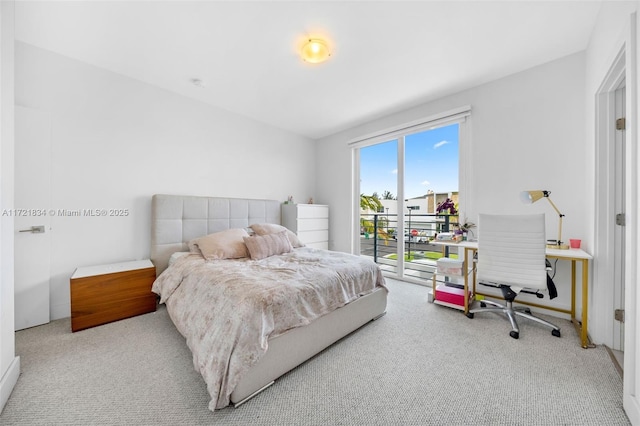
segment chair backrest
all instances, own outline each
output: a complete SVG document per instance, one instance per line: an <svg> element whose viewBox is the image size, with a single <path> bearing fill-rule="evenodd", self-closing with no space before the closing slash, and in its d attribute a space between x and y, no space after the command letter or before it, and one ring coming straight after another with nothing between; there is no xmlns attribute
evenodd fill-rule
<svg viewBox="0 0 640 426"><path fill-rule="evenodd" d="M497 284L511 285L515 287L538 289L547 289L547 281L545 259L546 243L544 214L522 215L500 215L480 214L478 222L478 252L477 275L479 281L486 281Z"/></svg>

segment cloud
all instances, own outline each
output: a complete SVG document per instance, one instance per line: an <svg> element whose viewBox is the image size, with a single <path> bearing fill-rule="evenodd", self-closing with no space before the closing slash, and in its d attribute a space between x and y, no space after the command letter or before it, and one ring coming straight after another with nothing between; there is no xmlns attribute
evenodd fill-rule
<svg viewBox="0 0 640 426"><path fill-rule="evenodd" d="M430 182L426 180L422 182L421 181L421 185L428 186L430 185Z"/></svg>
<svg viewBox="0 0 640 426"><path fill-rule="evenodd" d="M433 148L436 149L437 149L451 142L444 140L439 142L435 144L434 144Z"/></svg>
<svg viewBox="0 0 640 426"><path fill-rule="evenodd" d="M396 174L397 176L398 171L399 170L395 169L391 171L391 174Z"/></svg>

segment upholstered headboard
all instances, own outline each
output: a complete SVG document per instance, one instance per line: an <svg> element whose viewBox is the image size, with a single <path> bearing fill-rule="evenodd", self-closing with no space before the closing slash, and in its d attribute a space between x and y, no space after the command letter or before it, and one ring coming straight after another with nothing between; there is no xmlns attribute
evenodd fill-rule
<svg viewBox="0 0 640 426"><path fill-rule="evenodd" d="M151 255L151 259L156 268L157 276L167 267L170 256L176 251L188 251L187 242L195 238L215 232L233 228L245 228L254 223L271 223L280 224L281 214L281 202L274 200L263 200L209 197L170 195L155 194L152 198Z"/></svg>

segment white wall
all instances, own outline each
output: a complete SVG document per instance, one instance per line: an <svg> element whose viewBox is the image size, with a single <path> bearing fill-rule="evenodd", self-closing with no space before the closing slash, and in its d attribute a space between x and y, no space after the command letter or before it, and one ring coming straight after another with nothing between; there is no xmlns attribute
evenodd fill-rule
<svg viewBox="0 0 640 426"><path fill-rule="evenodd" d="M16 43L16 105L47 111L51 117L52 202L48 209L130 209L129 217L53 217L52 222L51 310L52 319L70 316L69 278L76 267L149 257L151 194L158 193L277 199L284 201L289 194L299 200L314 196L315 180L314 142L310 140L204 104L129 78L22 43ZM29 164L16 164L16 167L29 167Z"/></svg>
<svg viewBox="0 0 640 426"><path fill-rule="evenodd" d="M2 1L0 5L0 158L0 211L11 207L13 200L13 161L14 145L13 128L14 92L13 88L14 68L13 48L14 38L14 1ZM20 360L15 355L14 320L13 245L13 218L9 216L0 216L0 410L1 412L19 376Z"/></svg>
<svg viewBox="0 0 640 426"><path fill-rule="evenodd" d="M330 249L349 251L351 198L351 154L347 144L350 139L466 105L472 106L469 146L462 147L469 154L468 187L460 190L466 192L467 205L461 205L460 209L470 221L477 223L477 213L501 212L509 214L535 212L546 213L548 238L556 238L558 219L552 207L543 201L530 206L523 205L519 200L521 190L536 189L550 190L555 203L566 216L563 231L563 239L581 238L586 249L590 248L590 224L584 212L592 207L587 192L592 189L586 183L590 178L586 167L588 146L585 142L584 75L585 58L582 52L537 67L349 130L323 139L318 143L318 196L331 205ZM549 304L564 308L570 307L570 285L560 285L558 298ZM567 283L568 267L559 263L558 283Z"/></svg>

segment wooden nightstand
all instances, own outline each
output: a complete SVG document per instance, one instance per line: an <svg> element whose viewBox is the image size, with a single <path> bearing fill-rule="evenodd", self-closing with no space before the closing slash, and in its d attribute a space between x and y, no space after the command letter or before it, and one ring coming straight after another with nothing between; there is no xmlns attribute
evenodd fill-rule
<svg viewBox="0 0 640 426"><path fill-rule="evenodd" d="M104 265L77 268L70 279L71 313L71 327L73 332L142 314L156 311L156 295L150 291L156 276L156 269L150 260L142 260Z"/></svg>

